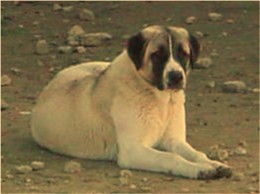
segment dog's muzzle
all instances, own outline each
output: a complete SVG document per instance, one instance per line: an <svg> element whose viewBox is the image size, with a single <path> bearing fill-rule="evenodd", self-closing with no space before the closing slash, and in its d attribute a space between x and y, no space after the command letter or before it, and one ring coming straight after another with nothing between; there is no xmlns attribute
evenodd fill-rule
<svg viewBox="0 0 260 194"><path fill-rule="evenodd" d="M175 90L183 89L184 87L184 77L181 71L170 71L167 76L168 77L167 86L168 89L177 89Z"/></svg>

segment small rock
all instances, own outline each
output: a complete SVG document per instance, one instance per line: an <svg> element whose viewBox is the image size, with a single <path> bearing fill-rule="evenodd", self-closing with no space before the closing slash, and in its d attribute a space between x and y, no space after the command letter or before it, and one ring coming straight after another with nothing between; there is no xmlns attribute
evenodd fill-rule
<svg viewBox="0 0 260 194"><path fill-rule="evenodd" d="M10 70L11 72L17 75L22 72L20 69L12 67Z"/></svg>
<svg viewBox="0 0 260 194"><path fill-rule="evenodd" d="M226 32L222 32L222 36L226 37L227 35L228 37L228 33Z"/></svg>
<svg viewBox="0 0 260 194"><path fill-rule="evenodd" d="M218 21L222 20L223 16L221 15L223 14L217 13L211 12L213 13L209 13L208 16L210 21Z"/></svg>
<svg viewBox="0 0 260 194"><path fill-rule="evenodd" d="M85 53L86 51L85 47L81 46L78 46L76 49L79 54Z"/></svg>
<svg viewBox="0 0 260 194"><path fill-rule="evenodd" d="M80 40L78 36L68 36L67 41L68 45L73 46L78 46L80 44Z"/></svg>
<svg viewBox="0 0 260 194"><path fill-rule="evenodd" d="M16 166L15 169L17 172L17 173L22 174L24 174L32 172L32 167L28 165L19 165L21 166Z"/></svg>
<svg viewBox="0 0 260 194"><path fill-rule="evenodd" d="M148 180L148 178L144 177L143 179L142 177L142 182L147 182Z"/></svg>
<svg viewBox="0 0 260 194"><path fill-rule="evenodd" d="M234 24L236 22L232 19L227 19L226 22L228 24Z"/></svg>
<svg viewBox="0 0 260 194"><path fill-rule="evenodd" d="M133 175L131 171L129 170L120 170L120 176L123 177L128 177L126 178L131 177L133 176Z"/></svg>
<svg viewBox="0 0 260 194"><path fill-rule="evenodd" d="M47 42L45 41L47 40L39 40L36 44L36 53L42 55L40 54L45 54L49 53L49 46Z"/></svg>
<svg viewBox="0 0 260 194"><path fill-rule="evenodd" d="M1 86L7 86L11 84L12 83L12 79L7 75L2 75L1 78Z"/></svg>
<svg viewBox="0 0 260 194"><path fill-rule="evenodd" d="M70 12L75 8L72 6L65 6L67 7L62 7L62 10L65 12Z"/></svg>
<svg viewBox="0 0 260 194"><path fill-rule="evenodd" d="M253 93L260 93L260 89L258 88L253 88L249 90Z"/></svg>
<svg viewBox="0 0 260 194"><path fill-rule="evenodd" d="M152 188L150 187L145 186L140 188L142 190L140 191L147 192L151 192L152 190Z"/></svg>
<svg viewBox="0 0 260 194"><path fill-rule="evenodd" d="M95 19L95 15L94 14L91 10L87 9L83 9L79 14L79 18L82 20L89 21L93 21Z"/></svg>
<svg viewBox="0 0 260 194"><path fill-rule="evenodd" d="M77 162L73 161L68 161L70 162L65 163L64 170L64 172L69 173L76 173L81 171L81 164Z"/></svg>
<svg viewBox="0 0 260 194"><path fill-rule="evenodd" d="M14 179L14 175L10 174L6 174L6 178L9 179Z"/></svg>
<svg viewBox="0 0 260 194"><path fill-rule="evenodd" d="M244 148L240 146L239 145L236 149L235 147L234 154L239 155L246 155L247 154L247 150Z"/></svg>
<svg viewBox="0 0 260 194"><path fill-rule="evenodd" d="M71 36L77 36L85 33L84 29L79 25L75 25L68 31L68 35Z"/></svg>
<svg viewBox="0 0 260 194"><path fill-rule="evenodd" d="M244 180L244 174L239 172L240 173L234 173L232 177L232 180L236 181L240 181Z"/></svg>
<svg viewBox="0 0 260 194"><path fill-rule="evenodd" d="M101 33L92 33L84 34L80 36L80 41L82 45L87 46L98 46L102 44L107 41L112 39L112 36L110 34L106 33L99 32Z"/></svg>
<svg viewBox="0 0 260 194"><path fill-rule="evenodd" d="M220 147L216 145L217 146L212 146L208 152L207 151L207 155L210 159L215 160L222 161L222 162L228 159L229 155L228 151L226 149L220 148Z"/></svg>
<svg viewBox="0 0 260 194"><path fill-rule="evenodd" d="M212 64L212 59L208 57L203 57L205 58L199 58L195 64L194 68L197 69L205 69L209 68Z"/></svg>
<svg viewBox="0 0 260 194"><path fill-rule="evenodd" d="M58 11L62 9L62 6L60 4L56 3L53 5L53 10L56 11Z"/></svg>
<svg viewBox="0 0 260 194"><path fill-rule="evenodd" d="M136 189L138 187L134 184L132 184L128 187L131 189Z"/></svg>
<svg viewBox="0 0 260 194"><path fill-rule="evenodd" d="M1 100L1 111L4 110L8 109L9 107L8 103L4 100L2 98Z"/></svg>
<svg viewBox="0 0 260 194"><path fill-rule="evenodd" d="M44 169L45 165L45 163L40 161L33 161L31 164L32 169L35 170L40 170Z"/></svg>
<svg viewBox="0 0 260 194"><path fill-rule="evenodd" d="M62 46L58 47L58 50L60 53L69 54L73 52L73 48L70 46Z"/></svg>
<svg viewBox="0 0 260 194"><path fill-rule="evenodd" d="M225 82L221 85L223 92L232 93L237 93L246 91L246 84L244 82L240 81L229 81Z"/></svg>
<svg viewBox="0 0 260 194"><path fill-rule="evenodd" d="M206 87L210 88L212 88L210 89L215 88L216 84L215 85L215 81L209 81L206 85Z"/></svg>
<svg viewBox="0 0 260 194"><path fill-rule="evenodd" d="M188 24L192 24L196 22L197 20L198 19L194 16L189 16L191 17L186 18L185 23Z"/></svg>
<svg viewBox="0 0 260 194"><path fill-rule="evenodd" d="M248 169L252 169L253 165L252 163L248 163L247 166Z"/></svg>
<svg viewBox="0 0 260 194"><path fill-rule="evenodd" d="M22 115L31 115L31 112L29 111L20 111L19 114Z"/></svg>
<svg viewBox="0 0 260 194"><path fill-rule="evenodd" d="M196 31L195 34L196 37L200 38L204 37L204 33L203 33L200 31Z"/></svg>

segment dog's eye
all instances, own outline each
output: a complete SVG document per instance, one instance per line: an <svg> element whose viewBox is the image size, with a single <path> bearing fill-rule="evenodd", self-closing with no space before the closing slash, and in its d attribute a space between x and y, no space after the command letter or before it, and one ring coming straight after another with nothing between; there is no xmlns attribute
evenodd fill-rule
<svg viewBox="0 0 260 194"><path fill-rule="evenodd" d="M151 54L151 59L155 61L159 61L164 59L165 57L165 55L163 51L159 50Z"/></svg>
<svg viewBox="0 0 260 194"><path fill-rule="evenodd" d="M186 58L190 57L190 54L185 51L182 47L179 47L177 53L178 57L181 59L182 58Z"/></svg>

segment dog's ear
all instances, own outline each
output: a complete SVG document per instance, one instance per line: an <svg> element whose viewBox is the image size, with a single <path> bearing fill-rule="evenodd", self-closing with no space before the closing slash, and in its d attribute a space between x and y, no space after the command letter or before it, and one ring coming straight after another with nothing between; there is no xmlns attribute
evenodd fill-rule
<svg viewBox="0 0 260 194"><path fill-rule="evenodd" d="M135 65L138 71L142 66L143 60L145 49L144 50L145 40L141 32L139 32L139 33L129 38L128 42L127 43L127 51L129 56Z"/></svg>
<svg viewBox="0 0 260 194"><path fill-rule="evenodd" d="M200 45L197 39L197 38L192 35L190 35L189 38L191 50L190 60L191 62L191 67L193 68L196 61L199 55L200 51Z"/></svg>

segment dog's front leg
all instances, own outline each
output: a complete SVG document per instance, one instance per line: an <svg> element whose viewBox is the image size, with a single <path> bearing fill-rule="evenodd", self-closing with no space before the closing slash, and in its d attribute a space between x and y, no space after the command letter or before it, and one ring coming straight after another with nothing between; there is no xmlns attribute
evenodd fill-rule
<svg viewBox="0 0 260 194"><path fill-rule="evenodd" d="M231 176L231 168L228 166L222 163L215 161L211 160L203 153L194 149L191 145L186 142L186 132L185 113L185 109L184 105L178 107L178 114L173 115L171 119L170 120L169 125L164 135L160 146L164 149L170 152L179 154L180 155L189 161L194 162L200 164L204 164L213 166L216 170L216 174L211 177L212 178L216 178L227 177Z"/></svg>

